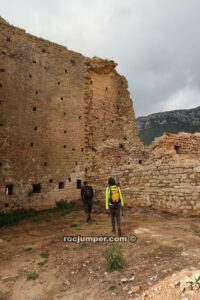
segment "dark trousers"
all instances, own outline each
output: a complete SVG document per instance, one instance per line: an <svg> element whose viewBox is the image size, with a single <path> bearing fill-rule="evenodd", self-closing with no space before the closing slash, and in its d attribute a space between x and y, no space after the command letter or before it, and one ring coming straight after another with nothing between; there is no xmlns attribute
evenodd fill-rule
<svg viewBox="0 0 200 300"><path fill-rule="evenodd" d="M119 230L120 232L120 205L112 205L112 206L110 205L111 221L113 230L115 230L115 217L117 221L118 232Z"/></svg>
<svg viewBox="0 0 200 300"><path fill-rule="evenodd" d="M93 201L92 202L92 198L88 199L83 199L84 209L87 214L91 214Z"/></svg>

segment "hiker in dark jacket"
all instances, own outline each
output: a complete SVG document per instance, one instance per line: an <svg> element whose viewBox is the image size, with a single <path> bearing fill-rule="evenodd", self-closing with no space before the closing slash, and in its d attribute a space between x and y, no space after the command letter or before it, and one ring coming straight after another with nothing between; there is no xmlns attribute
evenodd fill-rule
<svg viewBox="0 0 200 300"><path fill-rule="evenodd" d="M124 201L121 192L120 187L116 185L114 178L109 178L108 183L109 186L106 189L106 209L107 211L110 207L111 220L112 226L112 232L116 233L115 232L115 218L116 218L118 229L118 234L121 235L120 220L120 207L123 207L124 205Z"/></svg>
<svg viewBox="0 0 200 300"><path fill-rule="evenodd" d="M93 191L92 187L88 185L86 181L84 181L84 185L81 189L81 197L84 205L84 209L86 214L86 222L89 222L91 219L91 215L93 200Z"/></svg>

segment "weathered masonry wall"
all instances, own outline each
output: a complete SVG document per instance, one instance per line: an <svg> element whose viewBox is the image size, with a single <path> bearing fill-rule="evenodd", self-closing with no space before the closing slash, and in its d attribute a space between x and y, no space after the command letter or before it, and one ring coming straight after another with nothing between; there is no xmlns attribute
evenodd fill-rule
<svg viewBox="0 0 200 300"><path fill-rule="evenodd" d="M200 215L200 133L192 134L181 133L177 135L171 134L166 134L161 137L156 139L149 150L150 157L136 170L131 171L128 178L130 186L128 191L130 202L131 204L147 206L151 206L160 210L167 211L173 213L182 213L188 215Z"/></svg>
<svg viewBox="0 0 200 300"><path fill-rule="evenodd" d="M70 51L65 48L27 34L22 30L12 27L1 19L0 24L0 208L26 207L45 208L54 204L56 200L67 198L67 200L78 199L81 191L77 188L77 180L84 180L86 142L85 138L85 114L86 106L84 97L85 89L86 59L80 54ZM5 196L5 190L7 185L13 195Z"/></svg>
<svg viewBox="0 0 200 300"><path fill-rule="evenodd" d="M98 165L100 176L97 176L96 183L97 194L100 199L104 200L104 189L106 182L103 178L104 173L109 179L109 170L120 183L124 196L127 205L134 206L148 206L172 213L179 213L187 215L200 215L200 133L192 134L181 133L177 135L171 134L166 134L159 138L157 138L149 149L144 152L133 150L134 156L131 160L131 149L119 149L116 144L115 150L107 145L96 157L96 161L98 161ZM125 158L129 156L129 164L127 165ZM104 163L104 172L99 166ZM106 159L111 156L112 163ZM96 173L94 169L94 178ZM114 156L117 159L114 161ZM121 158L123 155L124 159Z"/></svg>
<svg viewBox="0 0 200 300"><path fill-rule="evenodd" d="M119 75L115 70L116 64L112 61L96 58L90 59L56 44L35 37L18 28L11 26L0 18L0 210L8 210L21 207L28 208L44 209L54 205L56 201L62 199L75 200L80 198L80 183L86 178L92 178L88 176L95 167L94 151L109 141L110 146L122 143L133 144L133 138L138 145L143 146L138 140L133 109L125 78Z"/></svg>

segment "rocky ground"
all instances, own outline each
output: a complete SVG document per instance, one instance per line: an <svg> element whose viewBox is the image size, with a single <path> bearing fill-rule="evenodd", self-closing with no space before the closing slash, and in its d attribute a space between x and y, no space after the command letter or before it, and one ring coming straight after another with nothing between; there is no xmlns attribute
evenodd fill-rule
<svg viewBox="0 0 200 300"><path fill-rule="evenodd" d="M12 227L0 229L0 299L5 300L74 299L87 299L91 300L102 299L150 299L165 300L170 299L183 300L200 299L199 279L200 261L200 218L186 218L174 216L146 209L140 208L136 209L127 209L122 223L123 235L128 236L134 234L138 237L136 243L121 243L126 264L122 271L106 272L105 260L102 255L102 250L109 246L104 243L83 243L79 244L63 242L63 236L70 235L112 235L109 215L99 209L94 214L90 224L85 223L85 217L82 211L77 209L63 217L53 215L49 212L45 212L33 218L21 221L18 225Z"/></svg>

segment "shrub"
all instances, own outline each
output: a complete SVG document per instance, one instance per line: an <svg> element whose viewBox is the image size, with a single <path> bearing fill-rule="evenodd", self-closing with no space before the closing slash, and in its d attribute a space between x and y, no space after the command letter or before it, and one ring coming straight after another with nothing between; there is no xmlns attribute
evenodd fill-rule
<svg viewBox="0 0 200 300"><path fill-rule="evenodd" d="M113 246L109 247L102 251L102 254L106 261L106 268L108 272L111 272L115 270L119 270L123 269L124 265L124 261L122 251L122 247L120 246L111 245Z"/></svg>
<svg viewBox="0 0 200 300"><path fill-rule="evenodd" d="M50 211L52 213L58 216L63 216L71 212L73 207L73 206L71 202L69 203L66 201L62 199L60 201L56 201L56 203L55 207L51 208Z"/></svg>
<svg viewBox="0 0 200 300"><path fill-rule="evenodd" d="M0 213L0 227L8 226L12 226L18 223L22 220L26 218L32 217L37 215L40 213L37 211L32 209L28 210L21 209L14 211L10 213L4 214L6 213Z"/></svg>
<svg viewBox="0 0 200 300"><path fill-rule="evenodd" d="M33 273L29 273L27 276L27 280L35 280L40 276L36 273L34 271Z"/></svg>
<svg viewBox="0 0 200 300"><path fill-rule="evenodd" d="M45 259L39 262L38 265L38 266L42 266L46 264L48 261L48 259L46 257Z"/></svg>
<svg viewBox="0 0 200 300"><path fill-rule="evenodd" d="M41 258L43 258L47 259L49 256L49 252L41 252L40 255Z"/></svg>

